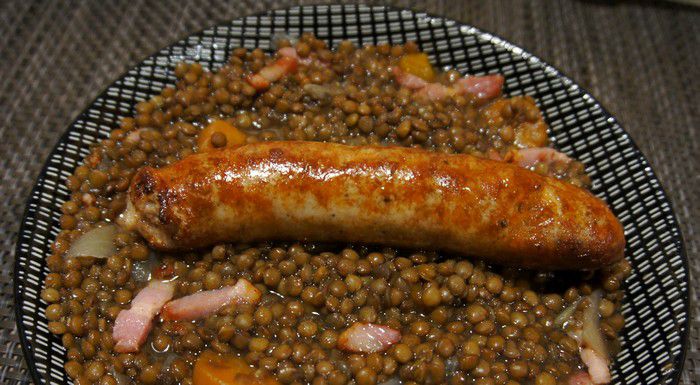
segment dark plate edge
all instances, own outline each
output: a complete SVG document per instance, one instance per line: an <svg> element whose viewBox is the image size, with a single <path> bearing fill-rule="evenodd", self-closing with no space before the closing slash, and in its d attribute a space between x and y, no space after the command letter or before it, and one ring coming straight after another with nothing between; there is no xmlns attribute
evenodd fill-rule
<svg viewBox="0 0 700 385"><path fill-rule="evenodd" d="M162 51L175 44L192 36L200 35L208 29L226 25L232 21L249 17L257 17L267 15L276 11L290 9L296 7L311 7L340 5L345 8L346 4L331 4L314 3L302 5L274 8L258 13L242 16L238 18L219 22L178 38L131 65L114 80L106 85L92 101L88 103L81 113L73 119L56 142L44 163L29 196L26 200L21 223L16 239L13 275L13 298L15 321L25 362L26 362L33 382L37 384L42 383L34 360L29 358L31 352L26 334L26 330L21 320L21 300L19 284L17 278L20 268L17 257L20 253L19 241L26 228L26 219L29 214L31 204L38 189L38 182L45 178L49 166L48 161L57 148L68 138L71 127L76 120L86 116L86 109L104 96L112 85L127 75L134 67L147 60L156 56ZM520 54L536 60L546 67L553 70L566 82L577 87L585 94L590 95L595 106L599 107L605 115L621 128L625 137L629 140L635 154L641 157L649 167L645 172L657 180L663 198L668 202L671 213L672 224L678 231L678 241L675 242L680 254L683 268L686 272L686 290L683 300L685 308L689 312L691 303L690 294L690 272L688 258L683 235L676 212L663 184L651 166L649 161L632 137L609 111L585 88L581 86L558 68L550 64L546 61L495 33L446 17L432 14L424 11L381 5L386 10L399 11L409 11L417 15L424 15L430 18L439 19L443 22L450 22L460 27L466 27L499 40L507 45L506 49L518 48L524 51ZM689 335L690 317L686 317L681 334L681 351L673 364L673 368L678 368L678 372L670 384L675 385L680 383L689 343ZM372 5L354 4L355 7L366 6L371 9L377 6Z"/></svg>

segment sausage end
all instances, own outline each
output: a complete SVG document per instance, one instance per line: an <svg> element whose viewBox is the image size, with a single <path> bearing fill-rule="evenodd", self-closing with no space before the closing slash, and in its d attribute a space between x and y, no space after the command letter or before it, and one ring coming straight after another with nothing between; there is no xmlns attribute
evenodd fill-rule
<svg viewBox="0 0 700 385"><path fill-rule="evenodd" d="M122 224L128 229L138 231L154 248L165 251L176 249L174 240L168 233L167 226L173 226L167 214L167 202L163 200L162 182L156 175L156 170L150 167L143 167L134 177L128 192L127 206L120 219Z"/></svg>

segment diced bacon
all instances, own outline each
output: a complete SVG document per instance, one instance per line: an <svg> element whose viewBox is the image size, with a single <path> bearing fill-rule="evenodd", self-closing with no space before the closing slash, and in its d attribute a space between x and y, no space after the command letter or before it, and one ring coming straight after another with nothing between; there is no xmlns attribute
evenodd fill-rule
<svg viewBox="0 0 700 385"><path fill-rule="evenodd" d="M152 326L152 320L160 311L164 304L173 297L175 287L173 283L169 282L152 281L150 284L140 291L132 301L130 309L121 311L116 318L113 329L113 338L116 343L114 349L116 352L123 353L135 352L139 350L140 345L145 341Z"/></svg>
<svg viewBox="0 0 700 385"><path fill-rule="evenodd" d="M580 356L583 363L587 367L590 378L593 384L606 384L611 381L611 377L607 360L592 349L588 348L584 348L580 350Z"/></svg>
<svg viewBox="0 0 700 385"><path fill-rule="evenodd" d="M216 313L222 307L229 304L253 304L258 302L261 297L261 292L251 283L245 279L239 279L234 286L228 286L214 290L198 292L172 301L166 304L163 310L163 318L169 320L194 320L203 318Z"/></svg>
<svg viewBox="0 0 700 385"><path fill-rule="evenodd" d="M246 79L251 86L252 86L257 90L262 90L267 89L270 85L270 81L269 81L265 78L259 74L253 74L249 76Z"/></svg>
<svg viewBox="0 0 700 385"><path fill-rule="evenodd" d="M402 335L399 331L386 326L369 323L358 323L353 324L350 328L343 331L338 338L338 347L343 350L352 352L363 353L383 352L396 343L400 341Z"/></svg>
<svg viewBox="0 0 700 385"><path fill-rule="evenodd" d="M534 148L527 148L519 150L514 158L514 159L521 167L528 168L535 166L538 162L551 163L557 161L566 162L570 162L572 159L567 156L567 155L552 148L546 147L538 147Z"/></svg>
<svg viewBox="0 0 700 385"><path fill-rule="evenodd" d="M297 66L297 60L291 57L283 56L271 64L262 68L258 73L250 75L246 78L249 84L253 86L257 90L262 90L268 88L271 82L277 81L286 75L296 70Z"/></svg>
<svg viewBox="0 0 700 385"><path fill-rule="evenodd" d="M283 76L296 70L297 65L297 61L295 59L287 57L282 57L274 62L273 64L262 68L258 74L269 81L276 81L282 78Z"/></svg>
<svg viewBox="0 0 700 385"><path fill-rule="evenodd" d="M299 57L297 52L295 48L291 47L283 47L277 51L280 56L284 57L288 57L297 60L299 64L306 65L310 65L315 61L309 57L303 58ZM325 65L325 63L322 64Z"/></svg>
<svg viewBox="0 0 700 385"><path fill-rule="evenodd" d="M140 128L142 129L135 130L128 133L124 139L124 143L134 144L138 143L141 139L143 133L154 131L150 128Z"/></svg>
<svg viewBox="0 0 700 385"><path fill-rule="evenodd" d="M468 76L457 80L453 88L436 82L431 83L415 75L408 73L397 67L393 67L392 72L397 83L402 86L413 90L417 90L416 96L430 100L439 100L449 96L453 96L459 93L467 93L475 95L478 99L485 100L491 99L500 95L504 80L503 75L472 76Z"/></svg>
<svg viewBox="0 0 700 385"><path fill-rule="evenodd" d="M81 197L81 201L87 206L91 206L94 204L96 199L95 198L93 194L89 193L83 193Z"/></svg>
<svg viewBox="0 0 700 385"><path fill-rule="evenodd" d="M134 144L139 142L141 138L140 137L140 130L136 130L131 132L125 137L124 141L127 143Z"/></svg>
<svg viewBox="0 0 700 385"><path fill-rule="evenodd" d="M454 89L439 83L428 83L426 86L418 90L415 95L419 98L424 98L428 100L435 101L440 100L448 96L452 96L456 93Z"/></svg>
<svg viewBox="0 0 700 385"><path fill-rule="evenodd" d="M589 375L589 374L583 371L578 371L580 372L575 373L569 377L567 384L568 385L594 385L594 384Z"/></svg>
<svg viewBox="0 0 700 385"><path fill-rule="evenodd" d="M504 76L497 74L493 75L477 76L469 76L459 79L455 82L455 87L459 90L466 93L471 94L482 100L486 100L494 98L500 95L502 87L504 83Z"/></svg>
<svg viewBox="0 0 700 385"><path fill-rule="evenodd" d="M289 57L297 60L300 58L299 57L295 48L291 47L282 47L284 48L280 48L277 52L280 56Z"/></svg>
<svg viewBox="0 0 700 385"><path fill-rule="evenodd" d="M407 88L415 90L420 89L432 83L430 83L423 79L415 75L405 72L398 67L393 67L392 72L394 75L396 82L400 85Z"/></svg>

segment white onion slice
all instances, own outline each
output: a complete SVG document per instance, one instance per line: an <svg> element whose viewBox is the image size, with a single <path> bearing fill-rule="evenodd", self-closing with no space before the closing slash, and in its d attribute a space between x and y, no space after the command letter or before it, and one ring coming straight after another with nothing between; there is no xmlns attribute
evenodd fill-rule
<svg viewBox="0 0 700 385"><path fill-rule="evenodd" d="M153 270L161 264L160 260L152 250L149 254L149 258L144 261L140 261L132 263L132 272L131 276L134 281L143 283L148 282L151 278Z"/></svg>
<svg viewBox="0 0 700 385"><path fill-rule="evenodd" d="M595 290L589 297L591 304L584 310L583 315L582 344L585 347L589 347L606 360L608 360L608 353L605 340L600 329L600 319L598 310L602 294L601 290Z"/></svg>
<svg viewBox="0 0 700 385"><path fill-rule="evenodd" d="M390 378L389 379L379 385L402 385L403 383L399 377L395 376Z"/></svg>
<svg viewBox="0 0 700 385"><path fill-rule="evenodd" d="M287 33L283 31L278 31L273 34L270 39L271 47L275 48L273 49L278 49L278 42L282 40L288 40L293 46L298 40L298 38Z"/></svg>
<svg viewBox="0 0 700 385"><path fill-rule="evenodd" d="M580 298L567 307L560 313L557 316L554 321L554 324L558 327L563 328L568 320L572 317L582 299Z"/></svg>
<svg viewBox="0 0 700 385"><path fill-rule="evenodd" d="M310 83L303 86L303 90L313 98L317 100L328 99L334 96L338 95L342 93L342 89L338 86L334 85L321 85Z"/></svg>
<svg viewBox="0 0 700 385"><path fill-rule="evenodd" d="M69 257L83 257L106 258L116 253L117 249L114 243L115 238L118 232L118 227L113 224L107 224L100 227L94 228L79 236L72 244L66 255Z"/></svg>

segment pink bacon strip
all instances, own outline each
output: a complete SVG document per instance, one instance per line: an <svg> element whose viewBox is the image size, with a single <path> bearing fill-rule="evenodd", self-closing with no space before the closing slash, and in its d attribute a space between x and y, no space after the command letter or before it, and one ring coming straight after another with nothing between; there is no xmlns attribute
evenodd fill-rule
<svg viewBox="0 0 700 385"><path fill-rule="evenodd" d="M567 385L595 385L591 379L591 378L588 373L583 371L579 371L570 376L568 380Z"/></svg>
<svg viewBox="0 0 700 385"><path fill-rule="evenodd" d="M536 147L534 148L527 148L518 150L514 160L515 160L518 165L525 168L529 168L535 166L538 162L542 162L550 164L556 161L567 162L567 163L573 161L567 155L552 148L546 147Z"/></svg>
<svg viewBox="0 0 700 385"><path fill-rule="evenodd" d="M401 334L399 331L386 326L369 323L358 323L353 324L352 326L341 333L338 339L338 347L342 350L359 353L365 353L382 352L386 350L401 339Z"/></svg>
<svg viewBox="0 0 700 385"><path fill-rule="evenodd" d="M492 99L500 95L502 87L504 83L504 77L498 73L494 75L476 76L467 76L456 81L455 86L459 91L476 96L479 100L487 100Z"/></svg>
<svg viewBox="0 0 700 385"><path fill-rule="evenodd" d="M608 360L590 348L584 348L580 350L581 360L588 369L588 374L590 377L592 383L597 385L602 384L608 384L611 380L611 376L608 365Z"/></svg>
<svg viewBox="0 0 700 385"><path fill-rule="evenodd" d="M392 67L392 73L394 74L396 82L400 85L407 88L415 90L421 89L431 83L415 75L405 72L398 67Z"/></svg>
<svg viewBox="0 0 700 385"><path fill-rule="evenodd" d="M313 59L308 57L306 58L301 58L298 54L295 48L291 47L282 47L277 52L280 56L287 57L291 58L295 60L300 64L305 65L311 65L314 61Z"/></svg>
<svg viewBox="0 0 700 385"><path fill-rule="evenodd" d="M282 78L286 75L295 71L297 67L297 59L286 56L282 56L271 64L264 67L257 73L249 75L246 79L249 84L259 91L270 87L271 83L276 81Z"/></svg>
<svg viewBox="0 0 700 385"><path fill-rule="evenodd" d="M500 95L504 80L503 75L468 76L457 80L453 88L436 82L429 82L415 75L405 72L398 67L393 67L392 72L397 83L402 86L409 89L416 90L416 96L434 101L459 94L469 94L473 95L480 100L490 100Z"/></svg>
<svg viewBox="0 0 700 385"><path fill-rule="evenodd" d="M216 313L221 308L229 304L253 304L258 302L261 297L261 292L251 283L245 279L239 279L234 286L227 286L219 289L199 292L174 300L166 304L163 310L163 318L167 320L194 320L203 318Z"/></svg>
<svg viewBox="0 0 700 385"><path fill-rule="evenodd" d="M457 93L454 88L448 87L442 84L438 83L429 83L424 87L420 89L416 92L416 96L422 98L429 100L440 100L446 97L456 95Z"/></svg>
<svg viewBox="0 0 700 385"><path fill-rule="evenodd" d="M115 352L124 353L136 352L146 339L152 327L152 320L160 311L164 304L173 297L175 287L173 283L169 282L152 281L149 285L142 289L132 301L130 310L122 310L118 315L115 321L113 329L113 338L116 343L114 348Z"/></svg>

